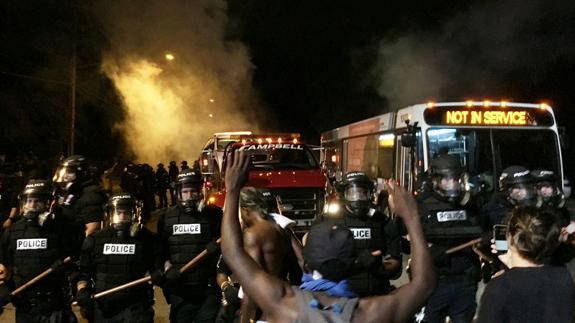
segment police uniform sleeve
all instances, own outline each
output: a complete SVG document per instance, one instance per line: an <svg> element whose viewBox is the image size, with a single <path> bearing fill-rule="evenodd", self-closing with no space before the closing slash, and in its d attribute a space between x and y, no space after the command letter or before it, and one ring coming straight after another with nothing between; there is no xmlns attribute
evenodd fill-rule
<svg viewBox="0 0 575 323"><path fill-rule="evenodd" d="M80 256L80 280L89 281L94 275L94 255L95 241L93 235L90 235L84 239L81 249Z"/></svg>
<svg viewBox="0 0 575 323"><path fill-rule="evenodd" d="M391 220L384 226L384 232L386 239L386 254L392 258L400 261L402 260L401 247L401 236L399 232L398 224L395 220Z"/></svg>
<svg viewBox="0 0 575 323"><path fill-rule="evenodd" d="M167 233L165 227L165 212L161 212L158 216L157 233L154 237L153 242L153 247L155 258L154 267L157 269L163 270L164 262L169 259L169 249L168 238Z"/></svg>
<svg viewBox="0 0 575 323"><path fill-rule="evenodd" d="M6 229L2 234L0 238L0 261L4 266L9 267L11 266L13 257L12 257L10 249L10 229Z"/></svg>

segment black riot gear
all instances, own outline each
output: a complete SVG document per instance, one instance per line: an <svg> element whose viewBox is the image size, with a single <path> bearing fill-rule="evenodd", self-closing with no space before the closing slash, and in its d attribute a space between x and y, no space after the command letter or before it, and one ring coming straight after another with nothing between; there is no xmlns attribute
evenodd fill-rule
<svg viewBox="0 0 575 323"><path fill-rule="evenodd" d="M557 185L555 173L550 170L539 169L531 171L531 175L534 179L537 196L537 207L546 206L560 208L564 207L565 202L565 198L561 189Z"/></svg>
<svg viewBox="0 0 575 323"><path fill-rule="evenodd" d="M36 220L40 214L48 212L52 198L52 190L47 180L30 180L26 185L20 197L21 211L24 218L31 220Z"/></svg>
<svg viewBox="0 0 575 323"><path fill-rule="evenodd" d="M429 173L432 183L432 190L443 199L451 203L457 202L463 205L467 203L469 199L469 184L466 182L468 177L460 163L459 159L457 157L450 155L441 155L431 160L429 168Z"/></svg>
<svg viewBox="0 0 575 323"><path fill-rule="evenodd" d="M336 184L337 189L341 199L344 201L346 207L353 215L358 216L367 215L372 205L372 201L374 186L374 184L364 172L347 172L340 182Z"/></svg>
<svg viewBox="0 0 575 323"><path fill-rule="evenodd" d="M120 193L112 196L109 200L106 209L106 214L105 223L111 227L119 233L123 233L124 234L129 232L132 237L138 231L140 224L140 204L130 193Z"/></svg>
<svg viewBox="0 0 575 323"><path fill-rule="evenodd" d="M199 171L190 169L185 169L180 173L178 175L176 185L176 190L180 208L186 213L190 213L200 211L204 207L202 189L204 181L202 175Z"/></svg>
<svg viewBox="0 0 575 323"><path fill-rule="evenodd" d="M58 167L53 177L53 182L60 191L69 193L74 187L88 180L88 165L87 161L85 157L81 155L73 155L63 160Z"/></svg>
<svg viewBox="0 0 575 323"><path fill-rule="evenodd" d="M499 180L500 190L506 193L507 200L513 205L534 205L536 202L536 195L533 177L528 169L522 166L511 166L504 169L501 174Z"/></svg>

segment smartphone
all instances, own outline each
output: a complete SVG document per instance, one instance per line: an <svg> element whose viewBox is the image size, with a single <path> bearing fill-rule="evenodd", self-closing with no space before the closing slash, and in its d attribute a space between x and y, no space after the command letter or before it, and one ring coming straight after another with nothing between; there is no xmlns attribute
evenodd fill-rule
<svg viewBox="0 0 575 323"><path fill-rule="evenodd" d="M497 251L503 253L507 252L508 248L508 244L506 236L507 234L507 225L494 225L493 228L493 237L495 241L495 246Z"/></svg>

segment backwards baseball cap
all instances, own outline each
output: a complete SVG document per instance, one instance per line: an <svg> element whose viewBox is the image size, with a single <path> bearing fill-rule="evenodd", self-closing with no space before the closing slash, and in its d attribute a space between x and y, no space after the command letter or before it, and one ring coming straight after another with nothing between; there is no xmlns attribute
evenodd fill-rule
<svg viewBox="0 0 575 323"><path fill-rule="evenodd" d="M326 279L337 282L347 277L353 266L356 256L354 248L354 242L353 233L344 225L337 224L330 221L325 221L312 226L308 234L307 241L303 251L303 256L305 261L313 270L317 270Z"/></svg>
<svg viewBox="0 0 575 323"><path fill-rule="evenodd" d="M244 207L253 209L257 209L265 215L267 216L270 212L271 207L273 199L273 196L270 190L263 188L243 187L240 192L240 199L239 201L240 207Z"/></svg>

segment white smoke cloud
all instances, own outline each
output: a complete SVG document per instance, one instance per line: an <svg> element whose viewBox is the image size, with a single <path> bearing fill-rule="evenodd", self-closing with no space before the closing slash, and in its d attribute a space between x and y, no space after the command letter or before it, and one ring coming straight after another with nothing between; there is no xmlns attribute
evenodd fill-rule
<svg viewBox="0 0 575 323"><path fill-rule="evenodd" d="M546 67L575 54L575 46L566 28L571 25L569 15L575 13L574 6L566 6L570 1L549 2L541 0L535 1L507 0L474 4L452 17L436 21L441 25L432 30L405 33L383 39L378 48L378 58L370 76L379 94L387 99L389 107L394 108L429 100L504 99L538 100L524 89L528 86L536 87L544 81Z"/></svg>
<svg viewBox="0 0 575 323"><path fill-rule="evenodd" d="M193 160L197 158L204 143L211 134L218 131L245 130L258 130L259 103L252 87L252 66L247 48L241 43L225 39L226 6L224 1L214 0L189 1L135 0L127 1L106 1L98 9L105 32L110 41L109 49L104 56L103 70L113 81L122 99L125 110L125 121L116 127L121 130L139 162L153 163L170 160ZM174 56L173 61L165 58L168 53Z"/></svg>

